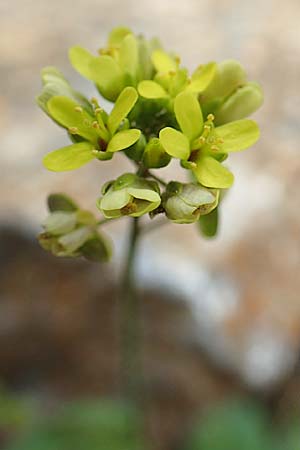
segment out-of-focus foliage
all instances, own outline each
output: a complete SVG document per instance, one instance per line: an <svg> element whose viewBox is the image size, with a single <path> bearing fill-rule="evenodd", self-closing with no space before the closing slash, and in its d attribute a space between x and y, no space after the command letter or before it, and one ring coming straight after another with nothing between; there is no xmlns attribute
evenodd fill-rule
<svg viewBox="0 0 300 450"><path fill-rule="evenodd" d="M141 450L146 448L141 441L139 433L139 422L137 412L127 405L110 401L103 401L99 402L77 402L64 407L59 413L52 417L45 418L38 421L27 430L14 442L8 446L6 450L119 450Z"/></svg>

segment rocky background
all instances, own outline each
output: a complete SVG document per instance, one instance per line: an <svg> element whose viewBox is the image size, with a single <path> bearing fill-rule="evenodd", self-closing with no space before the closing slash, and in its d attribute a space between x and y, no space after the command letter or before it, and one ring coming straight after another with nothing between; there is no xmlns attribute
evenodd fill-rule
<svg viewBox="0 0 300 450"><path fill-rule="evenodd" d="M261 139L252 150L231 157L230 162L237 180L224 201L220 234L214 241L203 241L193 226L168 225L148 235L139 251L138 274L145 301L145 346L154 402L153 411L166 412L164 424L157 420L157 433L170 441L185 413L234 392L250 391L294 408L299 407L300 301L300 213L299 204L300 170L299 148L300 4L298 0L288 0L283 4L276 0L198 0L139 0L88 0L68 1L1 0L0 5L1 38L0 43L0 135L0 380L14 389L27 389L47 395L68 396L90 393L106 394L114 391L116 382L117 353L114 335L114 289L126 236L127 221L113 225L109 232L114 240L116 255L111 265L105 268L79 262L58 261L46 255L37 247L34 238L46 213L45 198L52 191L66 191L91 210L102 184L131 166L120 157L110 162L91 164L75 172L60 174L47 172L40 162L45 153L66 143L66 136L35 106L34 99L40 88L39 70L46 65L56 65L75 86L91 96L95 94L93 87L72 70L67 57L68 48L77 43L94 50L102 46L111 27L123 24L150 37L157 34L166 47L180 54L185 65L192 69L201 62L234 58L241 61L249 73L249 78L261 82L265 92L265 104L255 118L261 126ZM166 178L171 178L176 166L164 169Z"/></svg>

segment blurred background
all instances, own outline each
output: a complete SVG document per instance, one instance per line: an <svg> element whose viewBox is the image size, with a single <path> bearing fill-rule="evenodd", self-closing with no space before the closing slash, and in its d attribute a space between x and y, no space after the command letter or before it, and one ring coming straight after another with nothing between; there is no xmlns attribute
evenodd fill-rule
<svg viewBox="0 0 300 450"><path fill-rule="evenodd" d="M216 240L204 241L193 226L168 225L148 235L139 250L137 269L142 300L144 365L148 389L145 434L156 450L222 450L229 449L266 450L272 448L295 450L300 448L300 299L300 216L299 199L300 177L299 140L300 95L299 90L300 62L300 0L213 0L76 0L12 0L0 0L0 131L1 135L0 172L0 449L51 450L85 449L127 450L148 448L132 438L134 425L140 418L115 401L119 386L115 291L128 225L127 219L106 229L114 241L115 255L110 266L100 266L80 261L57 260L38 248L35 237L46 214L46 198L49 193L63 191L76 198L83 207L95 210L94 202L103 183L130 169L130 163L119 157L110 162L88 165L75 172L57 174L45 171L41 162L43 154L67 143L67 137L36 107L34 98L40 91L40 69L48 64L58 67L75 87L89 96L96 95L93 86L74 72L68 60L68 47L78 44L95 51L105 43L108 32L115 26L125 25L148 37L159 36L166 49L174 50L190 70L210 60L237 59L245 66L250 79L262 83L266 101L255 117L261 128L261 139L251 150L232 156L229 161L237 180L222 204L221 230ZM165 178L171 179L177 166L163 169ZM275 433L282 425L281 440L279 444Z"/></svg>

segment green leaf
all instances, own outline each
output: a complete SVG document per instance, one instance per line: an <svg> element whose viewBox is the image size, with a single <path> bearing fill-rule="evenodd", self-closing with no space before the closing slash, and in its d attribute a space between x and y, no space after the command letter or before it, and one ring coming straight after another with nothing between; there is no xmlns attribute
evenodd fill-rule
<svg viewBox="0 0 300 450"><path fill-rule="evenodd" d="M92 160L94 156L92 152L93 148L93 144L86 142L79 143L67 146L49 153L44 157L43 162L44 165L48 170L60 172L61 171L67 171L74 170L82 166Z"/></svg>
<svg viewBox="0 0 300 450"><path fill-rule="evenodd" d="M196 69L192 76L192 80L190 84L188 85L187 90L188 90L195 93L199 93L205 90L214 78L217 68L217 67L216 63L212 62L207 64Z"/></svg>
<svg viewBox="0 0 300 450"><path fill-rule="evenodd" d="M172 71L176 71L177 69L177 64L175 60L169 55L161 49L158 49L153 52L151 57L152 61L153 64L157 72L163 72L161 73Z"/></svg>
<svg viewBox="0 0 300 450"><path fill-rule="evenodd" d="M97 58L93 55L87 50L79 46L73 46L69 51L69 58L71 63L75 70L76 70L84 77L90 80L93 80L93 74L90 68L92 61Z"/></svg>
<svg viewBox="0 0 300 450"><path fill-rule="evenodd" d="M189 159L190 153L190 147L189 142L186 136L181 132L170 127L166 127L161 130L159 134L159 138L162 146L167 153L173 157L185 160Z"/></svg>
<svg viewBox="0 0 300 450"><path fill-rule="evenodd" d="M72 212L77 210L78 208L77 204L69 197L67 195L60 193L54 193L56 194L51 194L49 195L47 200L48 208L50 212L59 211Z"/></svg>
<svg viewBox="0 0 300 450"><path fill-rule="evenodd" d="M108 42L109 46L119 46L123 40L126 36L132 33L132 32L129 28L125 27L116 27L110 32Z"/></svg>
<svg viewBox="0 0 300 450"><path fill-rule="evenodd" d="M138 46L136 37L132 34L128 34L122 41L121 43L119 57L119 63L121 68L124 72L129 74L132 78L133 83L136 79L137 72L138 66Z"/></svg>
<svg viewBox="0 0 300 450"><path fill-rule="evenodd" d="M214 114L215 116L215 124L220 125L237 120L245 118L253 113L262 105L263 101L263 93L261 88L258 84L253 82L250 82L243 86L244 87L239 88L231 95L226 100L217 110Z"/></svg>
<svg viewBox="0 0 300 450"><path fill-rule="evenodd" d="M92 142L96 143L99 137L95 129L91 126L94 119L91 115L84 110L81 112L77 112L75 108L79 105L70 98L62 96L55 96L48 101L47 106L49 113L55 120L68 129L73 127L77 129L76 134Z"/></svg>
<svg viewBox="0 0 300 450"><path fill-rule="evenodd" d="M206 215L201 215L198 223L201 231L203 235L209 238L215 237L218 231L218 225L219 217L218 208L215 208L213 211Z"/></svg>
<svg viewBox="0 0 300 450"><path fill-rule="evenodd" d="M201 155L197 162L197 167L193 169L193 173L194 173L198 181L203 185L207 187L218 188L229 188L233 184L234 178L233 174L219 162L213 158L205 155Z"/></svg>
<svg viewBox="0 0 300 450"><path fill-rule="evenodd" d="M93 81L98 85L102 95L106 98L111 101L115 101L117 97L121 91L123 87L123 75L119 65L111 56L105 55L95 58L90 64L90 68L92 76Z"/></svg>
<svg viewBox="0 0 300 450"><path fill-rule="evenodd" d="M145 98L151 99L162 98L167 97L168 95L164 88L159 84L154 81L150 80L144 80L139 83L138 87L138 91L141 96Z"/></svg>
<svg viewBox="0 0 300 450"><path fill-rule="evenodd" d="M141 133L141 131L137 129L131 129L127 130L121 131L115 134L109 142L107 149L107 152L115 152L120 151L129 147L135 143L140 137Z"/></svg>
<svg viewBox="0 0 300 450"><path fill-rule="evenodd" d="M132 87L126 87L121 93L117 99L115 104L109 116L107 124L108 128L112 135L114 134L123 120L133 108L138 98L137 91Z"/></svg>
<svg viewBox="0 0 300 450"><path fill-rule="evenodd" d="M178 95L175 99L174 106L175 115L179 125L182 131L188 138L191 141L198 137L201 133L203 128L203 121L202 112L198 101L195 95L189 92L185 91Z"/></svg>
<svg viewBox="0 0 300 450"><path fill-rule="evenodd" d="M254 121L247 119L237 121L215 128L214 135L218 138L224 140L224 144L220 144L220 151L225 153L232 152L240 151L245 149L251 146L259 139L260 133L258 126Z"/></svg>

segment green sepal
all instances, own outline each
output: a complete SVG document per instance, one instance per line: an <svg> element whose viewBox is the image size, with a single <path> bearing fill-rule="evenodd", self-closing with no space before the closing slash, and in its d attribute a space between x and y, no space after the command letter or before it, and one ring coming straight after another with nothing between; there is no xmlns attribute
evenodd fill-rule
<svg viewBox="0 0 300 450"><path fill-rule="evenodd" d="M202 234L206 237L208 238L212 238L216 236L218 231L219 217L218 207L216 207L213 211L206 215L204 215L200 216L198 223L200 229Z"/></svg>
<svg viewBox="0 0 300 450"><path fill-rule="evenodd" d="M52 212L58 211L73 212L77 210L78 206L71 198L66 195L62 193L56 193L54 194L50 194L47 199L47 203L49 211Z"/></svg>
<svg viewBox="0 0 300 450"><path fill-rule="evenodd" d="M84 244L86 242L93 236L94 232L93 228L88 226L84 226L76 229L62 236L58 239L58 243L61 245L62 249L56 256L66 256L70 255L71 256L79 250Z"/></svg>
<svg viewBox="0 0 300 450"><path fill-rule="evenodd" d="M201 108L197 99L195 95L189 92L185 91L178 95L175 99L174 104L174 109L177 121L183 133L186 135L190 142L195 139L201 134L203 127L203 118Z"/></svg>
<svg viewBox="0 0 300 450"><path fill-rule="evenodd" d="M107 151L103 151L95 150L93 152L94 157L99 160L102 161L107 161L112 159L113 155L113 153Z"/></svg>
<svg viewBox="0 0 300 450"><path fill-rule="evenodd" d="M80 252L87 260L95 262L107 262L111 259L112 253L112 247L110 241L105 237L101 234L95 233L93 237L85 242L81 248L80 247Z"/></svg>
<svg viewBox="0 0 300 450"><path fill-rule="evenodd" d="M112 153L123 150L129 147L135 143L136 142L137 142L141 134L141 131L137 129L131 129L127 130L121 131L115 134L108 143L107 152L112 152Z"/></svg>
<svg viewBox="0 0 300 450"><path fill-rule="evenodd" d="M68 171L77 169L89 162L95 157L92 151L94 146L88 142L80 142L82 143L73 144L51 152L46 155L43 159L43 163L45 167L49 170L58 172L63 171Z"/></svg>
<svg viewBox="0 0 300 450"><path fill-rule="evenodd" d="M185 160L189 159L190 153L190 148L189 141L186 135L175 129L170 127L165 127L160 131L159 135L159 139L162 146L166 153L173 157Z"/></svg>
<svg viewBox="0 0 300 450"><path fill-rule="evenodd" d="M143 133L141 133L139 139L134 144L129 147L124 151L127 157L134 161L138 162L142 160L142 159L146 144L146 139Z"/></svg>
<svg viewBox="0 0 300 450"><path fill-rule="evenodd" d="M134 106L138 98L137 90L132 87L126 87L120 94L117 99L115 104L111 112L108 117L107 126L111 134L115 134L116 131L121 123L127 116Z"/></svg>
<svg viewBox="0 0 300 450"><path fill-rule="evenodd" d="M234 181L234 177L232 173L225 167L219 162L215 159L211 157L204 154L199 156L197 160L196 165L192 170L198 181L198 182L204 186L214 188L227 188L231 187Z"/></svg>
<svg viewBox="0 0 300 450"><path fill-rule="evenodd" d="M161 144L160 139L156 138L151 138L147 144L144 151L142 161L144 167L149 168L159 168L167 166L171 160L171 156L165 151Z"/></svg>

